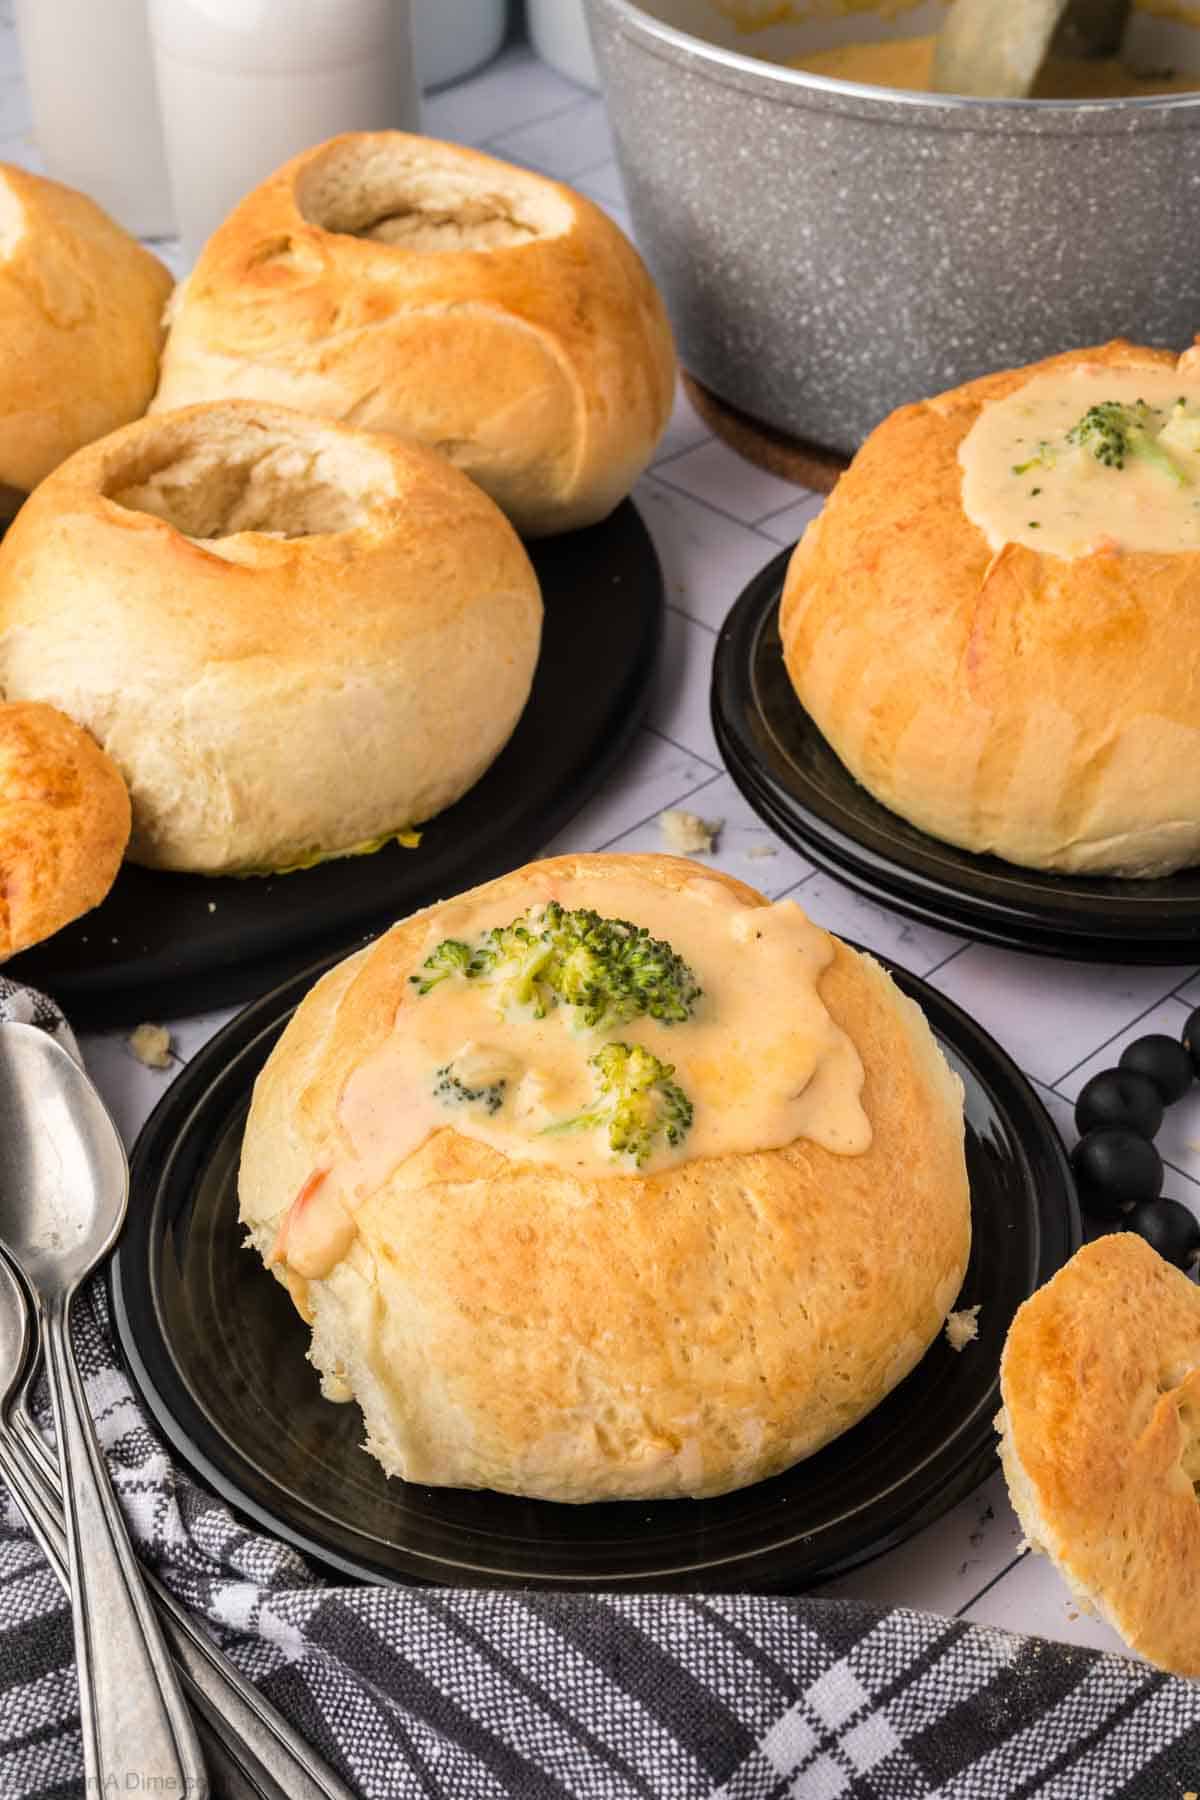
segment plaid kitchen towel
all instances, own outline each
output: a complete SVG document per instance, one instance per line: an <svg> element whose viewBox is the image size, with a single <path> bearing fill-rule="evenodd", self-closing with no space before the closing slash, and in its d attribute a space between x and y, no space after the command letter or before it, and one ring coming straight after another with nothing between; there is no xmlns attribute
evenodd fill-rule
<svg viewBox="0 0 1200 1800"><path fill-rule="evenodd" d="M112 1349L103 1285L93 1284L76 1306L76 1342L90 1403L140 1553L353 1789L372 1800L925 1800L1025 1800L1178 1800L1200 1793L1200 1688L1128 1660L923 1615L816 1598L702 1597L352 1587L318 1578L293 1551L248 1529L172 1465L134 1396ZM6 1495L0 1517L0 1800L66 1800L84 1794L71 1638L66 1603ZM0 979L0 1018L29 1017L65 1035L53 1005Z"/></svg>

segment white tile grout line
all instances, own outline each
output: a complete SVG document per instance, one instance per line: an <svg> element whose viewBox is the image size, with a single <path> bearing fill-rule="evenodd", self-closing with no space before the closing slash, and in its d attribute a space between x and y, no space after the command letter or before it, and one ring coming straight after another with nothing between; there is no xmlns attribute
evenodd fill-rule
<svg viewBox="0 0 1200 1800"><path fill-rule="evenodd" d="M704 620L690 613L683 607L674 602L666 601L667 609L676 613L690 622L701 627L715 639L719 634L719 628L710 625ZM1188 979L1193 979L1189 975Z"/></svg>
<svg viewBox="0 0 1200 1800"><path fill-rule="evenodd" d="M1051 1082L1046 1085L1068 1104L1073 1104L1070 1097L1062 1092L1059 1085L1108 1046L1126 1033L1142 1019L1146 1017L1167 1001L1176 998L1177 989L1171 989L1155 998L1152 1003L1125 1021L1113 1032L1076 1061ZM1180 986L1195 978L1194 971ZM1097 970L1102 969L1106 965L1096 964Z"/></svg>
<svg viewBox="0 0 1200 1800"><path fill-rule="evenodd" d="M722 519L761 538L778 555L788 548L760 529L761 524L780 513L788 510L793 501L771 513L764 513L755 521L750 521L718 506L707 497L702 499L693 492L662 475L659 470L678 459L673 455L660 465L652 465L648 473L648 477L674 493ZM677 454L686 455L700 446L691 446ZM800 490L798 496L802 498L808 490Z"/></svg>
<svg viewBox="0 0 1200 1800"><path fill-rule="evenodd" d="M680 743L658 727L644 722L641 729L653 735L677 750L682 754L710 769L718 776L729 773L722 765L715 764L707 757Z"/></svg>
<svg viewBox="0 0 1200 1800"><path fill-rule="evenodd" d="M1022 1548L1017 1550L1010 1561L1000 1570L991 1577L967 1600L950 1616L958 1620L985 1595L995 1587L1028 1557L1034 1553L1031 1546L1027 1544Z"/></svg>
<svg viewBox="0 0 1200 1800"><path fill-rule="evenodd" d="M480 141L480 147L487 149L495 148L502 149L504 139L526 132L532 127L550 124L567 118L573 113L594 103L598 96L581 94L551 108L549 112L529 115L518 124L505 127ZM600 163L608 163L614 160L611 154L602 159Z"/></svg>
<svg viewBox="0 0 1200 1800"><path fill-rule="evenodd" d="M693 798L721 779L724 771L714 770L705 780L687 789L666 805L660 805L649 814L630 823L624 824L621 829L598 845L597 850L601 852L620 839L655 822L663 812L679 806L682 801ZM706 767L711 769L712 765L705 763ZM684 752L690 757L694 753Z"/></svg>

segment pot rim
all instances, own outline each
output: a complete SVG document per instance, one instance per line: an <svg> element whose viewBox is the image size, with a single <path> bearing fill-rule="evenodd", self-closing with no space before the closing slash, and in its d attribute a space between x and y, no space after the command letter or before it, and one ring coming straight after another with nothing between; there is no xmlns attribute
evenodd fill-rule
<svg viewBox="0 0 1200 1800"><path fill-rule="evenodd" d="M934 94L911 90L890 89L801 70L718 45L656 18L633 0L585 0L591 11L608 11L634 35L650 39L667 52L670 60L693 59L711 63L720 76L736 78L726 85L750 86L764 97L789 105L802 105L816 98L832 104L831 110L852 110L896 118L898 113L932 114L929 125L1029 129L1038 120L1046 126L1084 116L1093 124L1105 119L1122 130L1129 130L1130 114L1151 115L1157 124L1166 124L1169 115L1182 114L1182 124L1200 108L1200 70L1196 93L1053 100L1016 99ZM838 101L854 103L849 109L837 106Z"/></svg>

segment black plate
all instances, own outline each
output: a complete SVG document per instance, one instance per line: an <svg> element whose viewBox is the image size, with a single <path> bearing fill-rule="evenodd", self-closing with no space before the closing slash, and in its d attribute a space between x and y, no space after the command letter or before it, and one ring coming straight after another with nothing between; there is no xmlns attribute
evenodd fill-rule
<svg viewBox="0 0 1200 1800"><path fill-rule="evenodd" d="M840 1572L900 1541L966 1495L994 1462L999 1353L1015 1308L1071 1254L1080 1241L1079 1220L1062 1146L1039 1101L1013 1064L965 1014L917 978L895 970L900 987L919 1001L966 1087L974 1243L959 1305L981 1304L979 1341L955 1354L940 1334L915 1371L859 1426L786 1474L717 1500L572 1506L390 1481L360 1447L359 1409L325 1402L305 1356L308 1336L284 1292L243 1244L236 1214L236 1170L251 1084L311 978L295 979L236 1018L184 1069L149 1120L134 1150L130 1217L109 1277L118 1339L149 1409L177 1454L244 1515L340 1572L369 1579L640 1587L795 1589Z"/></svg>
<svg viewBox="0 0 1200 1800"><path fill-rule="evenodd" d="M342 859L278 878L212 878L147 870L126 864L102 906L7 965L4 973L53 994L76 1025L170 1017L253 998L323 955L380 929L422 905L491 878L536 854L607 777L644 715L661 634L664 598L661 573L651 539L633 505L627 501L600 526L528 545L543 591L546 610L541 654L528 705L508 745L485 775L458 803L426 825L417 850L393 844L370 856Z"/></svg>
<svg viewBox="0 0 1200 1800"><path fill-rule="evenodd" d="M792 847L866 896L942 930L1013 948L1078 959L1173 964L1195 961L1200 934L1200 867L1153 881L1063 876L1022 869L992 856L973 854L928 836L879 804L846 770L797 699L784 665L777 613L791 551L783 551L748 584L724 623L713 658L712 715L717 740L733 778L750 804Z"/></svg>

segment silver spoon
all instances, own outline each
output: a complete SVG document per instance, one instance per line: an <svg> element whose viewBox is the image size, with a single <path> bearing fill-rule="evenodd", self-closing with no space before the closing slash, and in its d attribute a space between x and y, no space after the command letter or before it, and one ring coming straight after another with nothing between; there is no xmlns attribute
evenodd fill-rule
<svg viewBox="0 0 1200 1800"><path fill-rule="evenodd" d="M69 1336L69 1304L78 1287L111 1250L125 1217L129 1176L121 1139L91 1082L66 1051L37 1027L11 1022L0 1028L0 1240L30 1284L43 1347L59 1448L80 1696L86 1787L97 1794L129 1785L170 1793L204 1792L208 1783L196 1736L129 1543L93 1428Z"/></svg>
<svg viewBox="0 0 1200 1800"><path fill-rule="evenodd" d="M995 98L1022 98L1029 95L1057 30L1061 27L1075 53L1087 55L1112 54L1119 48L1131 0L955 0L936 38L932 87L936 92Z"/></svg>
<svg viewBox="0 0 1200 1800"><path fill-rule="evenodd" d="M152 1575L142 1572L174 1655L183 1687L205 1729L201 1742L215 1778L220 1767L227 1789L263 1800L353 1800L349 1790L277 1711L241 1674ZM29 1391L36 1364L36 1344L29 1326L30 1299L0 1252L0 1473L62 1586L69 1592L68 1552L56 1466L29 1410Z"/></svg>

